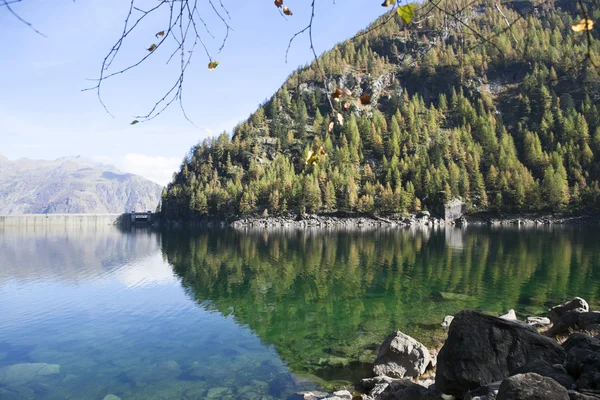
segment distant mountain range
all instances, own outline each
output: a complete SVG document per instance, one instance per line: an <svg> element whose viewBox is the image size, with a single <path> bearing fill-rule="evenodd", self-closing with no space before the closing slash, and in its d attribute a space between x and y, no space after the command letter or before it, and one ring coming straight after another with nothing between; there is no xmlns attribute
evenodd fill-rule
<svg viewBox="0 0 600 400"><path fill-rule="evenodd" d="M120 171L113 166L101 164L79 157L65 157L54 160L34 160L23 158L12 161L0 154L0 214L79 213L122 213L122 212L155 210L159 202L162 188L161 186L142 177Z"/></svg>

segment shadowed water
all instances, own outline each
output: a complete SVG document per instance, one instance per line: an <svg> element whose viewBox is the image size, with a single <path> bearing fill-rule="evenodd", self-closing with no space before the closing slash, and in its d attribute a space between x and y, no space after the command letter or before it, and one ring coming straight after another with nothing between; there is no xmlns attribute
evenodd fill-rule
<svg viewBox="0 0 600 400"><path fill-rule="evenodd" d="M596 305L600 291L600 237L597 227L578 228L506 229L383 230L366 232L298 231L231 231L155 233L143 230L127 232L109 226L86 228L0 228L0 399L103 399L108 393L127 399L284 399L297 390L345 385L367 375L379 344L386 334L398 328L433 347L439 346L444 336L439 324L443 316L467 308L498 314L514 307L520 317L544 313L548 306L578 294Z"/></svg>

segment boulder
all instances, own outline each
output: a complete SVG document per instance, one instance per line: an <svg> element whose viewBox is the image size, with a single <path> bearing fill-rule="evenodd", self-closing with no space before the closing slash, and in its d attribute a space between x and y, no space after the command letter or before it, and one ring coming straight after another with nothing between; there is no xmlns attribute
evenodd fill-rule
<svg viewBox="0 0 600 400"><path fill-rule="evenodd" d="M509 321L474 311L462 311L456 315L449 329L448 337L437 358L436 385L439 392L460 398L468 391L489 383L499 381L508 377L511 371L539 359L545 360L551 364L561 364L565 358L565 350L553 340L540 334L533 328L517 321Z"/></svg>
<svg viewBox="0 0 600 400"><path fill-rule="evenodd" d="M496 399L497 394L501 383L499 380L498 382L494 382L478 388L469 392L467 392L463 400L491 400Z"/></svg>
<svg viewBox="0 0 600 400"><path fill-rule="evenodd" d="M547 332L551 335L556 335L565 334L572 330L593 330L600 322L600 312L583 312L574 310L576 311L570 311L561 316L559 320L555 322L551 329Z"/></svg>
<svg viewBox="0 0 600 400"><path fill-rule="evenodd" d="M600 400L600 393L583 393L571 390L568 392L570 400Z"/></svg>
<svg viewBox="0 0 600 400"><path fill-rule="evenodd" d="M445 330L449 329L451 323L454 318L453 316L449 315L448 315L444 317L441 323L441 325Z"/></svg>
<svg viewBox="0 0 600 400"><path fill-rule="evenodd" d="M561 345L567 353L574 348L580 348L589 350L596 351L600 350L600 340L598 339L583 333L575 333L570 335L568 339Z"/></svg>
<svg viewBox="0 0 600 400"><path fill-rule="evenodd" d="M384 375L395 378L414 378L419 376L424 373L431 360L430 353L426 347L411 337L399 331L389 335L382 344L374 364L373 371L376 376Z"/></svg>
<svg viewBox="0 0 600 400"><path fill-rule="evenodd" d="M517 319L514 309L510 309L507 313L500 316L499 317L499 318L507 320L516 321Z"/></svg>
<svg viewBox="0 0 600 400"><path fill-rule="evenodd" d="M363 400L424 400L429 392L429 389L413 382L409 380L399 379L395 379L384 376L381 376L362 381L363 386L368 385L366 386L374 385L367 396L363 396Z"/></svg>
<svg viewBox="0 0 600 400"><path fill-rule="evenodd" d="M568 338L562 345L567 352L565 367L568 373L576 379L578 389L589 389L600 390L600 341L597 339L585 334L575 333Z"/></svg>
<svg viewBox="0 0 600 400"><path fill-rule="evenodd" d="M317 391L301 391L303 392L298 392L294 394L291 398L293 400L318 400L323 399L329 396L329 393Z"/></svg>
<svg viewBox="0 0 600 400"><path fill-rule="evenodd" d="M550 319L546 317L541 317L534 316L530 317L527 317L526 320L527 324L535 328L544 328L550 325L551 325L551 323Z"/></svg>
<svg viewBox="0 0 600 400"><path fill-rule="evenodd" d="M60 372L60 366L56 364L38 363L23 363L21 364L16 364L0 368L0 385L4 384L7 385L18 385L25 384L39 380L49 376L58 375Z"/></svg>
<svg viewBox="0 0 600 400"><path fill-rule="evenodd" d="M571 311L582 312L589 312L589 306L587 302L583 299L579 297L575 297L575 298L559 305L555 306L548 310L548 318L554 323L558 322L564 314Z"/></svg>
<svg viewBox="0 0 600 400"><path fill-rule="evenodd" d="M512 371L510 375L515 375L527 373L536 373L541 376L552 378L567 389L571 389L575 385L575 381L567 372L562 364L555 364L553 365L543 360L538 360L527 364Z"/></svg>
<svg viewBox="0 0 600 400"><path fill-rule="evenodd" d="M569 400L569 396L567 390L553 379L541 376L535 373L527 373L512 376L503 380L498 391L497 400Z"/></svg>
<svg viewBox="0 0 600 400"><path fill-rule="evenodd" d="M335 397L342 400L352 400L353 397L351 393L347 390L341 390L333 393L334 397Z"/></svg>

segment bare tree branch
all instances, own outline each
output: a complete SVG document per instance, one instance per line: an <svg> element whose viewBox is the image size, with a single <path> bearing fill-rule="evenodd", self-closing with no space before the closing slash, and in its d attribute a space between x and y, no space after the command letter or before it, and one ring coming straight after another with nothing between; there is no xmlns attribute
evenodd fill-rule
<svg viewBox="0 0 600 400"><path fill-rule="evenodd" d="M14 4L19 2L22 0L2 0L2 3L0 3L0 6L5 6L9 12L21 22L28 26L29 27L35 32L40 35L44 37L48 37L47 36L39 31L29 22L24 19L11 8L10 4Z"/></svg>

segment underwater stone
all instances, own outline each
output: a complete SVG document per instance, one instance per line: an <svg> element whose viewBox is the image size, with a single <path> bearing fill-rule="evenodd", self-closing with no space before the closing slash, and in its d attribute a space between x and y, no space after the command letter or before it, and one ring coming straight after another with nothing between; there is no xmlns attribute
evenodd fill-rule
<svg viewBox="0 0 600 400"><path fill-rule="evenodd" d="M21 384L31 382L46 376L56 375L60 373L60 365L55 364L37 363L25 363L21 364L17 364L6 367L0 368L0 383L5 384Z"/></svg>

